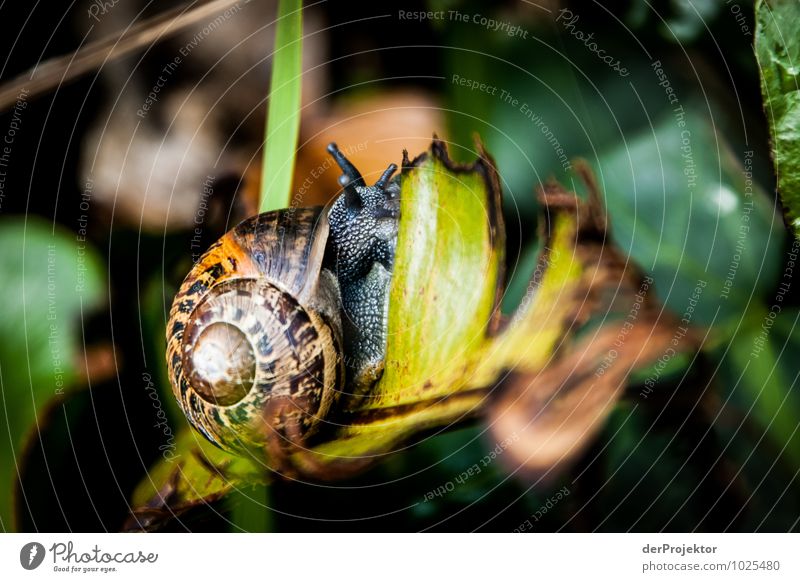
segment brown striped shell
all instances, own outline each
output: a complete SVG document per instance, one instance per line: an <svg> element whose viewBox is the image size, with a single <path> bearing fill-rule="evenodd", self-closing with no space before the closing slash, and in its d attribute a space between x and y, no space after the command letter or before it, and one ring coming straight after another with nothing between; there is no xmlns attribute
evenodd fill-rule
<svg viewBox="0 0 800 582"><path fill-rule="evenodd" d="M313 430L327 414L344 374L341 352L341 326L338 308L338 287L332 275L321 267L328 233L327 218L321 207L271 211L244 221L211 246L188 274L173 302L167 327L167 359L173 391L191 424L213 442L228 450L247 451L263 446L269 431L276 430L275 419L265 418L266 403L277 397L288 397L306 430Z"/></svg>

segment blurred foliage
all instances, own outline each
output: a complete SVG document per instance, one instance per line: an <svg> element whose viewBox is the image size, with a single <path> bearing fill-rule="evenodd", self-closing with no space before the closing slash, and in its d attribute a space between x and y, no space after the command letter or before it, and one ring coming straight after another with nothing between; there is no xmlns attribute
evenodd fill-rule
<svg viewBox="0 0 800 582"><path fill-rule="evenodd" d="M24 465L24 455L32 440L39 438L49 410L80 386L79 378L86 365L83 359L82 322L104 299L104 269L96 252L84 241L56 226L35 218L25 220L4 218L0 222L0 271L3 281L0 291L4 313L0 321L0 410L4 436L0 440L0 530L9 531L15 528L14 501L20 492L18 476ZM25 505L37 502L24 495L16 502Z"/></svg>
<svg viewBox="0 0 800 582"><path fill-rule="evenodd" d="M654 119L652 127L626 136L625 142L602 153L598 165L609 209L614 239L628 255L653 276L660 299L677 314L682 314L689 306L688 300L699 281L705 286L691 316L692 324L714 327L718 340L728 339L746 312L760 299L767 300L780 276L785 230L773 205L759 185L745 175L744 163L752 165L752 151L737 157L713 129L708 119L693 113L696 107L687 107L683 127L672 113Z"/></svg>
<svg viewBox="0 0 800 582"><path fill-rule="evenodd" d="M767 196L772 184L763 138L761 105L751 90L758 82L751 51L752 15L744 2L732 9L718 2L655 3L658 13L640 2L616 12L629 28L615 35L605 12L580 3L565 3L574 27L569 29L554 9L554 21L529 23L533 38L512 40L467 24L449 27L447 87L451 137L465 146L470 132L479 131L497 158L506 193L508 223L519 223L522 250L509 266L512 278L503 305L507 313L522 297L541 242L528 239L535 189L552 176L582 192L559 153L584 156L595 169L605 195L614 240L627 255L653 276L658 297L676 314L704 330L703 352L696 357L669 358L636 375L630 397L614 416L589 463L581 478L604 484L600 493L587 501L586 518L604 529L776 528L796 528L797 506L784 494L776 495L773 508L748 500L747 491L760 498L764 483L798 493L791 477L800 466L796 359L787 356L797 336L795 317L796 294L778 286L791 280L792 254L774 201ZM598 45L624 62L631 75L623 77L601 63L572 33L592 33ZM785 12L770 21L776 32L797 23L797 3L771 2ZM680 427L689 420L705 426L696 450ZM453 81L452 73L488 84L487 91L472 90ZM647 422L652 407L668 404L654 422ZM785 147L796 148L796 133L787 130ZM475 3L463 2L460 9L481 12ZM711 504L701 498L716 493L721 503ZM783 181L798 178L786 165ZM791 51L782 51L779 62L791 60ZM785 150L786 159L793 165L792 149Z"/></svg>

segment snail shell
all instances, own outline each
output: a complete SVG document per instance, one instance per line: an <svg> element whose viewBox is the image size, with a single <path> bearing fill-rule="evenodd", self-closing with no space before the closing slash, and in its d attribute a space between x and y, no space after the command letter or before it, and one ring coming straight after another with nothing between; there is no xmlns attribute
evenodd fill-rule
<svg viewBox="0 0 800 582"><path fill-rule="evenodd" d="M399 183L391 179L398 166L391 163L371 187L334 143L327 148L343 172L340 181L343 191L328 208L305 208L278 210L247 219L211 246L186 277L174 301L167 326L167 359L173 391L189 421L210 440L225 449L247 453L275 443L275 430L308 436L318 429L346 381L351 394L364 395L382 374L386 349L390 284L399 215Z"/></svg>
<svg viewBox="0 0 800 582"><path fill-rule="evenodd" d="M246 451L263 446L269 431L277 430L280 420L263 417L269 399L288 397L296 416L308 432L315 430L330 408L338 386L343 385L344 369L340 354L342 341L338 287L330 272L322 268L329 225L322 208L299 208L270 212L247 219L211 246L190 271L174 300L167 327L167 359L173 391L189 421L211 441L227 450Z"/></svg>

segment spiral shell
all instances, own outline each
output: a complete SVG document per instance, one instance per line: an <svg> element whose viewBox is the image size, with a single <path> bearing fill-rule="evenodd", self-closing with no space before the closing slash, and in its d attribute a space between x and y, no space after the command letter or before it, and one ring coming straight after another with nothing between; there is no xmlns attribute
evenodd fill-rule
<svg viewBox="0 0 800 582"><path fill-rule="evenodd" d="M344 375L341 353L341 325L336 304L338 291L332 278L326 277L321 268L328 228L326 215L320 207L274 211L247 219L219 240L201 257L185 279L173 303L167 328L167 359L173 391L189 421L211 441L228 450L247 451L262 447L270 432L279 428L279 420L264 416L270 399L285 397L307 431L315 429L328 412Z"/></svg>

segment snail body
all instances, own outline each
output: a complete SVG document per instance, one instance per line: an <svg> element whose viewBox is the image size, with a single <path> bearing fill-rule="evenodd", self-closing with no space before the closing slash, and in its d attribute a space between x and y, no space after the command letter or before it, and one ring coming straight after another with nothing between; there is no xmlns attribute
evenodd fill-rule
<svg viewBox="0 0 800 582"><path fill-rule="evenodd" d="M294 417L307 435L315 432L327 417L339 392L365 392L381 375L385 353L389 287L397 229L399 186L389 180L397 167L392 164L374 186L366 186L360 175L333 144L328 149L345 172L340 181L345 190L330 207L294 208L264 213L245 220L214 243L192 268L174 298L167 327L167 362L173 391L191 424L212 442L231 451L248 451L263 446L271 431L279 430L288 417L270 418L268 404L278 398L289 401L288 415Z"/></svg>

